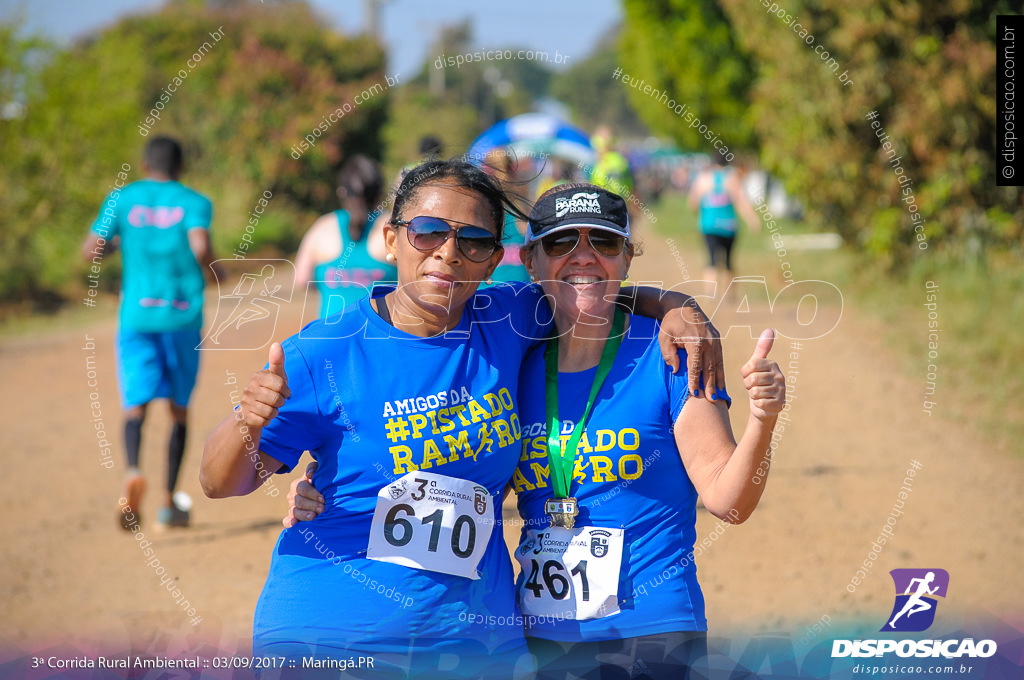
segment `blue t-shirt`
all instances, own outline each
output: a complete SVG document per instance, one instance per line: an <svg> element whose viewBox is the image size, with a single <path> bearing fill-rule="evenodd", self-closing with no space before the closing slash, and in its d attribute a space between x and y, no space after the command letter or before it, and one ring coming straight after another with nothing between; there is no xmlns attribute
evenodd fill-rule
<svg viewBox="0 0 1024 680"><path fill-rule="evenodd" d="M478 567L479 581L366 558L378 492L411 471L419 470L470 480L484 487L492 497L495 522L501 518L501 496L521 453L518 378L525 352L547 334L547 325L536 318L551 315L538 287L511 284L478 292L468 303L458 326L443 337L422 338L406 334L383 321L365 298L334 317L314 321L282 344L291 396L263 432L259 448L291 469L307 449L320 464L313 483L325 498L325 511L316 519L283 531L273 553L269 574L254 616L254 652L274 656L346 656L350 653L402 655L412 647L483 658L495 650L526 655L521 616L515 602L512 568L499 523L495 525ZM372 296L385 295L392 287L377 287ZM415 531L426 531L415 518Z"/></svg>
<svg viewBox="0 0 1024 680"><path fill-rule="evenodd" d="M203 272L189 245L187 232L194 228L209 229L212 217L212 203L208 198L177 182L145 179L110 193L91 229L93 233L109 240L119 235L122 255L122 296L120 308L120 326L143 333L201 329L204 282Z"/></svg>
<svg viewBox="0 0 1024 680"><path fill-rule="evenodd" d="M694 545L697 493L684 468L674 439L673 426L687 399L686 352L680 350L680 371L674 375L662 359L655 320L633 315L610 372L602 386L578 446L571 493L580 503L576 526L623 528L624 541L618 593L620 612L601 618L579 621L538 618L526 631L529 636L564 641L597 641L671 632L707 630L704 603L691 553ZM541 530L551 523L543 505L552 496L547 453L544 343L528 354L521 376L519 390L524 449L512 480L524 526L523 540L529 529ZM578 418L582 416L597 367L585 371L559 374L559 416L562 421L562 443L567 441ZM517 580L517 596L523 600L524 573ZM720 389L717 396L728 399L728 395Z"/></svg>

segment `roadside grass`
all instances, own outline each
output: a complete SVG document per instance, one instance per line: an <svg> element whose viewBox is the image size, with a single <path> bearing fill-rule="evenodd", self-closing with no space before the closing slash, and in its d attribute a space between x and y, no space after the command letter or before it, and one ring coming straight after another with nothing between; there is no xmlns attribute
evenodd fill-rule
<svg viewBox="0 0 1024 680"><path fill-rule="evenodd" d="M922 409L925 398L936 404L931 417L970 425L987 445L1024 457L1024 371L1019 358L1024 356L1024 270L1019 253L991 253L985 261L960 254L923 252L901 277L895 279L876 264L846 248L831 250L787 250L781 259L766 229L755 235L742 229L733 255L738 275L764 275L773 295L787 283L782 277L781 260L789 261L796 280L821 280L833 283L842 291L845 305L852 305L881 323L884 344L893 350L905 374L922 385L921 403L904 404L900 408ZM695 215L687 209L683 195L667 193L653 211L659 220L653 226L656 235L674 239L678 245L701 259L687 263L690 278L701 279L705 263L704 244L698 232ZM783 245L789 236L817 233L809 224L780 220ZM938 344L929 348L929 312L936 313ZM929 363L935 367L935 395L924 396ZM935 293L934 310L926 307L929 281Z"/></svg>

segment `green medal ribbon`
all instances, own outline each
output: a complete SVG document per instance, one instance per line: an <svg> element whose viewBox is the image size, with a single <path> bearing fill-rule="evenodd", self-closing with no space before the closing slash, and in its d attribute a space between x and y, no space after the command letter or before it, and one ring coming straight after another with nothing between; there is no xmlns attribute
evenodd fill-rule
<svg viewBox="0 0 1024 680"><path fill-rule="evenodd" d="M546 377L546 406L548 426L548 449L549 473L555 498L568 498L574 469L578 444L595 401L602 385L610 371L622 339L625 322L625 314L616 308L610 334L603 350L583 415L576 425L563 451L560 438L561 424L558 413L558 338L549 340L545 351Z"/></svg>

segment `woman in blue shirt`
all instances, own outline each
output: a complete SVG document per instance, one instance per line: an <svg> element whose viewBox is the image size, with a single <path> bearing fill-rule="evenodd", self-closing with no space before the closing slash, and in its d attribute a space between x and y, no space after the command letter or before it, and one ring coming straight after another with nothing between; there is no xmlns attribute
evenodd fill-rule
<svg viewBox="0 0 1024 680"><path fill-rule="evenodd" d="M541 197L531 213L524 262L553 302L556 339L529 351L518 386L525 446L512 481L524 527L515 557L522 567L516 587L530 647L538 659L539 679L594 677L614 665L631 674L642 668L648 678L683 678L706 653L704 601L697 579L694 555L697 496L712 514L729 523L741 523L749 517L762 494L769 461L772 429L785 401L785 381L777 364L766 357L775 334L766 330L742 372L752 414L738 444L733 436L726 406L732 402L722 389L715 400L688 399L687 375L674 375L663 363L652 320L637 316L622 317L611 304L635 254L623 199L589 184L557 187ZM569 511L551 511L551 500L571 499ZM577 323L581 316L603 322Z"/></svg>
<svg viewBox="0 0 1024 680"><path fill-rule="evenodd" d="M745 521L759 502L770 463L772 430L785 401L785 381L777 364L766 358L775 334L765 331L741 374L750 399L750 418L738 444L733 436L727 410L730 399L723 389L715 400L690 399L686 375L674 375L662 359L652 319L619 314L612 303L635 255L625 205L620 197L590 184L560 185L542 196L531 213L524 263L553 303L556 340L529 350L518 387L523 448L511 482L525 527L515 557L521 565L517 594L531 651L537 658L540 679L616 677L684 678L706 654L706 618L694 560L697 495L713 515L732 524ZM301 503L309 508L315 494L307 484L298 484ZM305 512L293 510L293 518L306 519Z"/></svg>
<svg viewBox="0 0 1024 680"><path fill-rule="evenodd" d="M531 663L514 594L511 567L498 525L501 497L520 455L518 376L524 355L547 333L540 287L508 285L476 294L477 287L501 261L500 230L503 210L517 211L491 179L465 162L439 161L421 165L404 178L384 239L398 269L398 287L377 292L329 320L316 320L285 342L271 347L269 366L252 377L236 414L225 419L207 440L200 476L204 491L211 497L247 495L271 473L289 471L307 449L319 464L314 482L323 493L323 514L314 522L284 531L276 546L254 621L254 654L301 661L313 658L337 665L350 658L373 657L373 677L401 677L411 668L420 677L479 677L498 667L502 678L531 672Z"/></svg>

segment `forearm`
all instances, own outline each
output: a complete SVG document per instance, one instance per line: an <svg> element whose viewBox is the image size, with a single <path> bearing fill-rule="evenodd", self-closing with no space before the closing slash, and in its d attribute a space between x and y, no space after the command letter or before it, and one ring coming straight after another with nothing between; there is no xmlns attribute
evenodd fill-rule
<svg viewBox="0 0 1024 680"><path fill-rule="evenodd" d="M742 218L750 230L756 232L760 230L761 223L759 215L754 209L741 184L737 182L730 187L729 194L731 198L735 209Z"/></svg>
<svg viewBox="0 0 1024 680"><path fill-rule="evenodd" d="M214 269L214 264L217 260L216 256L212 250L210 250L205 253L205 255L201 264L205 270L212 273Z"/></svg>
<svg viewBox="0 0 1024 680"><path fill-rule="evenodd" d="M83 261L87 263L96 263L96 258L102 259L116 250L113 239L106 240L101 246L98 236L90 232L84 241L80 249L80 254Z"/></svg>
<svg viewBox="0 0 1024 680"><path fill-rule="evenodd" d="M101 261L106 254L106 249L99 247L92 239L87 239L82 245L80 249L80 256L83 262L87 263L96 263L96 257Z"/></svg>
<svg viewBox="0 0 1024 680"><path fill-rule="evenodd" d="M197 259L201 267L213 283L215 283L224 278L225 271L223 266L217 262L217 258L211 247L203 253Z"/></svg>
<svg viewBox="0 0 1024 680"><path fill-rule="evenodd" d="M764 490L771 459L771 437L777 418L763 421L751 416L743 433L732 454L717 476L710 489L703 497L705 505L715 516L735 524L744 522L756 507Z"/></svg>
<svg viewBox="0 0 1024 680"><path fill-rule="evenodd" d="M305 290L306 288L313 279L315 270L315 264L309 243L309 235L301 243L295 259L295 263L294 286L296 290Z"/></svg>
<svg viewBox="0 0 1024 680"><path fill-rule="evenodd" d="M217 259L211 242L208 230L202 227L194 227L187 230L188 244L194 258L204 275L208 275L211 280L215 282L222 278L223 267L216 263Z"/></svg>
<svg viewBox="0 0 1024 680"><path fill-rule="evenodd" d="M644 286L632 286L621 291L616 301L617 304L629 307L632 313L651 318L662 320L671 313L685 306L693 307L697 306L692 296L675 291L667 291L656 288Z"/></svg>
<svg viewBox="0 0 1024 680"><path fill-rule="evenodd" d="M745 205L741 213L747 225L750 230L756 232L760 231L761 223L759 216L749 205Z"/></svg>
<svg viewBox="0 0 1024 680"><path fill-rule="evenodd" d="M206 441L200 471L201 486L208 497L217 498L246 495L257 489L261 483L256 463L262 460L265 468L272 473L280 469L280 464L259 451L261 429L246 426L233 413L219 424Z"/></svg>

